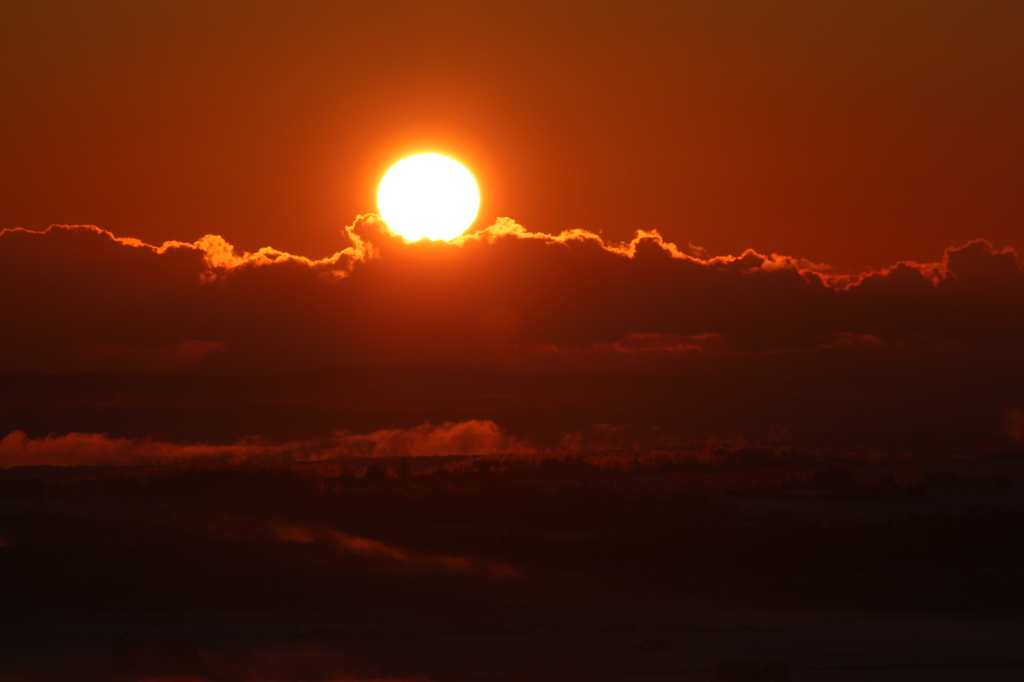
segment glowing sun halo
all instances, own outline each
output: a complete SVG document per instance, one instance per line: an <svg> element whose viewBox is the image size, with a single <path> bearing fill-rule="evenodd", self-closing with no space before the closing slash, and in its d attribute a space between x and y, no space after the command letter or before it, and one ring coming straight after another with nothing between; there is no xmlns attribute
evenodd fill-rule
<svg viewBox="0 0 1024 682"><path fill-rule="evenodd" d="M473 223L479 209L480 197L476 181L468 170L456 161L440 154L427 153L414 155L400 161L390 168L379 185L377 196L379 213L390 229L411 242L423 239L451 240L466 230Z"/></svg>

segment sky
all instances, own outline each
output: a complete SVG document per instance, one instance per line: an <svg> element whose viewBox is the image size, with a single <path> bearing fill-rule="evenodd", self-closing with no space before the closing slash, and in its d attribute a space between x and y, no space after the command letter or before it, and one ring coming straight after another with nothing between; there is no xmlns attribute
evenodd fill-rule
<svg viewBox="0 0 1024 682"><path fill-rule="evenodd" d="M44 229L51 224L87 224L154 244L215 234L249 252L266 246L319 260L348 246L343 227L375 209L375 187L390 164L414 152L437 151L456 157L477 175L483 199L477 230L505 216L538 233L584 228L615 243L652 228L683 249L692 244L715 256L780 253L847 271L880 268L902 260L937 263L946 249L982 237L998 248L1024 249L1024 8L1017 2L898 2L879 3L321 2L7 2L0 6L0 117L0 228Z"/></svg>
<svg viewBox="0 0 1024 682"><path fill-rule="evenodd" d="M1017 438L1024 401L1024 126L1024 7L1018 3L242 3L32 3L0 5L0 146L0 433L88 433L225 443L250 436L309 439L342 428L358 433L442 423L488 423L524 439L605 425L695 432L954 432L976 438ZM481 214L465 236L446 242L406 242L374 215L376 185L393 162L418 152L443 152L468 166L481 187ZM127 375L144 377L136 389L99 385ZM217 378L265 378L252 384L208 384Z"/></svg>

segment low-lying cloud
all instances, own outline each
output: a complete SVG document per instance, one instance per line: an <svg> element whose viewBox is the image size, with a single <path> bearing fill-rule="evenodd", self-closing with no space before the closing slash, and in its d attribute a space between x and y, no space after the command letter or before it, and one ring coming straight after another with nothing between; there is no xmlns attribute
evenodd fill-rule
<svg viewBox="0 0 1024 682"><path fill-rule="evenodd" d="M247 441L226 445L168 443L152 439L112 438L104 434L86 433L52 434L43 438L32 439L20 431L11 432L0 440L0 468L43 465L60 466L129 466L162 465L202 461L235 463L250 460L269 462L312 462L344 458L425 457L469 456L504 454L527 454L537 451L531 444L507 435L495 422L484 420L469 420L436 425L424 424L414 428L381 430L366 434L338 432L326 437L276 444Z"/></svg>
<svg viewBox="0 0 1024 682"><path fill-rule="evenodd" d="M805 351L842 344L1014 347L1024 343L1024 274L1015 253L980 241L949 249L937 263L900 263L883 270L843 276L795 257L749 251L737 256L690 255L651 231L639 231L630 243L614 245L582 229L551 235L531 232L508 219L451 243L404 243L372 215L359 218L343 235L349 244L327 259L313 260L268 248L244 254L214 234L192 243L146 244L89 226L55 226L41 233L20 229L0 231L0 301L5 331L0 338L0 368L10 371L103 371L257 373L331 365L443 363L501 366L531 358L557 364L559 358L594 352L601 357Z"/></svg>

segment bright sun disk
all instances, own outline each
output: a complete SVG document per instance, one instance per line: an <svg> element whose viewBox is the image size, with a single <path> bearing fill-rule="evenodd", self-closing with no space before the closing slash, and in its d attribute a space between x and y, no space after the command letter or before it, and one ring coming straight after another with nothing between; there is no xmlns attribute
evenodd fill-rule
<svg viewBox="0 0 1024 682"><path fill-rule="evenodd" d="M471 173L457 161L436 153L416 154L400 161L390 168L379 185L377 197L378 211L390 229L410 242L425 238L448 241L463 233L477 217L480 201L479 189Z"/></svg>

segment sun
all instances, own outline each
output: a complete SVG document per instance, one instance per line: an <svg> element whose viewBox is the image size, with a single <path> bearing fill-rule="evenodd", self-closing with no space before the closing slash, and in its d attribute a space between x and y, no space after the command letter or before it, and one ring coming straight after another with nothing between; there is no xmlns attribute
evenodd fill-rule
<svg viewBox="0 0 1024 682"><path fill-rule="evenodd" d="M398 162L387 171L378 188L377 199L379 213L391 230L411 242L426 238L437 240L450 240L462 234L474 221L479 210L480 196L477 184L471 173L457 161L440 154L425 153L411 156Z"/></svg>

